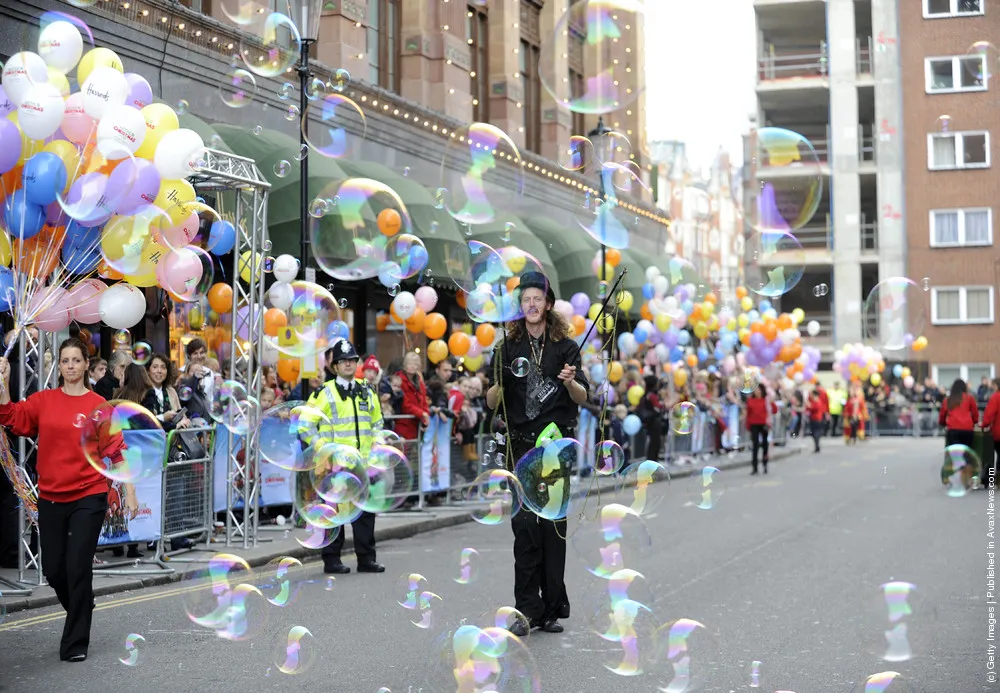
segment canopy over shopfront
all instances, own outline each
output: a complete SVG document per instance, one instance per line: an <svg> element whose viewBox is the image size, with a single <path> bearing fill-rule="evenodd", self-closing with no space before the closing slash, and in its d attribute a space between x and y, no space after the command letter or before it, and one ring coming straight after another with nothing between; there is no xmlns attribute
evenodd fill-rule
<svg viewBox="0 0 1000 693"><path fill-rule="evenodd" d="M597 279L592 268L592 262L596 252L600 250L600 244L579 228L575 229L557 222L547 217L533 216L525 219L528 226L541 243L545 245L559 275L558 294L567 301L573 294L581 292L591 296L596 295Z"/></svg>

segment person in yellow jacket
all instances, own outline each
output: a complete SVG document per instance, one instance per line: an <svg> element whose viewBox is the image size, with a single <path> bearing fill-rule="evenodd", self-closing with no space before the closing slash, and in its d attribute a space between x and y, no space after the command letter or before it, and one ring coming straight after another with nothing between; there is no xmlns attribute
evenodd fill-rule
<svg viewBox="0 0 1000 693"><path fill-rule="evenodd" d="M850 395L842 388L841 383L837 382L835 386L828 391L830 422L829 437L836 437L838 434L837 430L843 418L844 407Z"/></svg>
<svg viewBox="0 0 1000 693"><path fill-rule="evenodd" d="M360 358L353 345L344 338L334 343L328 354L335 376L309 398L309 405L327 417L319 424L317 434L322 442L347 445L359 450L363 462L367 463L377 432L381 430L383 421L379 396L364 379L354 378ZM354 543L358 572L383 573L386 567L376 561L374 529L376 514L364 511L352 523ZM325 574L347 574L351 569L342 563L341 556L346 528L342 527L336 538L322 550Z"/></svg>

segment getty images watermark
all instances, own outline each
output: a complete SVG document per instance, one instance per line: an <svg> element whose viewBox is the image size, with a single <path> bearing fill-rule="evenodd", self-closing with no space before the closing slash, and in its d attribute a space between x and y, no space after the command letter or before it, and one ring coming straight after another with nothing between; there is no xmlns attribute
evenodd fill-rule
<svg viewBox="0 0 1000 693"><path fill-rule="evenodd" d="M997 647L996 643L997 633L997 594L995 576L995 505L996 483L996 468L991 465L987 477L987 490L988 494L987 513L988 538L986 555L987 561L987 587L986 598L988 619L987 624L987 647L986 678L987 682L992 683L997 682Z"/></svg>

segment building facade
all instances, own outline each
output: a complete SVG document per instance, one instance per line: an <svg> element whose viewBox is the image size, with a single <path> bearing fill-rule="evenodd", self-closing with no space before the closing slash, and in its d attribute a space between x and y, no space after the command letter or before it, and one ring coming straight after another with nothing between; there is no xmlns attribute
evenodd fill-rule
<svg viewBox="0 0 1000 693"><path fill-rule="evenodd" d="M996 294L1000 276L1000 247L994 242L994 224L1000 198L1000 179L993 167L1000 159L1000 56L994 47L1000 34L1000 3L990 0L920 0L901 4L899 42L902 63L906 178L907 275L928 291L927 302L911 313L913 323L924 323L929 346L916 357L924 361L924 371L945 387L960 376L976 387L982 376L994 377L1000 367L1000 333L996 319Z"/></svg>

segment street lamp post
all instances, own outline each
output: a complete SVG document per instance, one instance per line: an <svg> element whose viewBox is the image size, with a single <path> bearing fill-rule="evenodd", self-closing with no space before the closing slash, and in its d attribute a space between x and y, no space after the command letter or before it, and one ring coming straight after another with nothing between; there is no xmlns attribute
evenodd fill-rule
<svg viewBox="0 0 1000 693"><path fill-rule="evenodd" d="M588 138L593 146L598 172L598 189L600 197L600 205L604 206L606 194L604 164L610 161L612 152L611 151L613 144L609 136L612 131L606 127L601 116L596 127L588 133ZM601 262L600 266L601 280L606 283L610 280L605 275L606 259L606 246L603 242L605 238L604 227L604 212L601 206L597 208L601 211L602 238L601 249Z"/></svg>
<svg viewBox="0 0 1000 693"><path fill-rule="evenodd" d="M288 0L291 17L296 21L301 43L301 52L297 70L299 78L299 104L301 121L300 134L300 225L299 229L300 255L300 266L304 273L309 264L309 208L310 204L308 184L309 172L309 155L303 155L303 151L307 146L308 118L308 102L307 93L310 78L309 55L312 45L318 41L323 0ZM302 400L309 399L309 380L303 377L300 383Z"/></svg>

